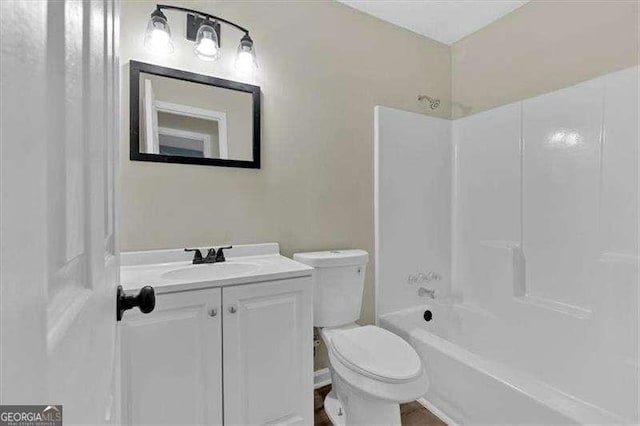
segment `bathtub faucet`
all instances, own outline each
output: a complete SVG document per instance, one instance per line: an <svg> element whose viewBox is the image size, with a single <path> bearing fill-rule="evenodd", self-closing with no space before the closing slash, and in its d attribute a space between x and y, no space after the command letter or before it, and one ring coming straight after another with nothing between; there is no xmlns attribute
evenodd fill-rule
<svg viewBox="0 0 640 426"><path fill-rule="evenodd" d="M419 287L418 292L419 297L428 297L432 299L435 299L435 290L431 289L428 289L423 287Z"/></svg>

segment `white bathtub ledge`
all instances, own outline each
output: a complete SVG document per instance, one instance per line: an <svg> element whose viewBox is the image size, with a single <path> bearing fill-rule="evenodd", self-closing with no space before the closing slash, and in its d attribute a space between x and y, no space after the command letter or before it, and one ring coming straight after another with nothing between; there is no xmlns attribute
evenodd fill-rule
<svg viewBox="0 0 640 426"><path fill-rule="evenodd" d="M567 394L553 387L503 365L477 355L425 330L415 329L410 332L410 343L415 346L420 354L420 344L426 344L447 356L473 368L493 379L536 401L550 409L557 412L578 424L624 424L629 422L610 412Z"/></svg>

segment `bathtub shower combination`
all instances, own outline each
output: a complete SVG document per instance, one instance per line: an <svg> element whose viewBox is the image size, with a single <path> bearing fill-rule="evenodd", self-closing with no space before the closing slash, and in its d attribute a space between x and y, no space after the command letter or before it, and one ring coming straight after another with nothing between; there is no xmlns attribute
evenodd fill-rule
<svg viewBox="0 0 640 426"><path fill-rule="evenodd" d="M638 67L630 68L553 92L453 121L433 118L376 106L376 284L378 324L404 337L420 354L431 383L424 402L444 418L454 423L616 424L638 423Z"/></svg>

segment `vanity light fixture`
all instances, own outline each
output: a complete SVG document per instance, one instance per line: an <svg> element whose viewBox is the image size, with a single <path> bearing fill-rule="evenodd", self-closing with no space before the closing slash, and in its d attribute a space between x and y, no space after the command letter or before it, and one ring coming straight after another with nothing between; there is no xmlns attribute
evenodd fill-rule
<svg viewBox="0 0 640 426"><path fill-rule="evenodd" d="M195 42L194 53L201 59L208 61L216 61L221 55L221 23L228 25L244 33L239 45L235 62L235 69L242 74L251 74L257 67L257 63L254 44L247 29L227 20L199 11L182 7L158 4L152 13L146 31L144 43L149 50L157 54L170 54L174 50L167 18L162 10L171 10L187 13L187 20L186 39Z"/></svg>
<svg viewBox="0 0 640 426"><path fill-rule="evenodd" d="M251 38L247 32L242 38L239 45L235 62L235 67L238 72L242 74L249 74L253 72L257 69L257 65L255 53L253 46L253 42Z"/></svg>
<svg viewBox="0 0 640 426"><path fill-rule="evenodd" d="M218 59L221 53L220 50L219 39L214 27L214 23L206 19L200 26L197 32L196 41L194 51L199 58L208 61L214 61Z"/></svg>
<svg viewBox="0 0 640 426"><path fill-rule="evenodd" d="M156 54L162 54L164 55L173 53L174 49L171 39L171 32L166 17L160 9L156 9L151 15L146 31L144 40L144 44L147 49Z"/></svg>

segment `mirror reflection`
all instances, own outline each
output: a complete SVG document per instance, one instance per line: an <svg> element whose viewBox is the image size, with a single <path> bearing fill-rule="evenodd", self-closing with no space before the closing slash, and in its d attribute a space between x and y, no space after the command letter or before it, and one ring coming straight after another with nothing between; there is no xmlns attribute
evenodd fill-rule
<svg viewBox="0 0 640 426"><path fill-rule="evenodd" d="M140 147L142 153L174 155L190 157L230 159L252 161L252 97L250 93L242 92L144 73L140 73L140 104L144 125L142 138L144 142Z"/></svg>
<svg viewBox="0 0 640 426"><path fill-rule="evenodd" d="M133 63L132 68L132 80L137 81L137 121L132 115L132 127L137 126L137 132L132 132L132 145L131 160L177 162L259 168L259 128L254 130L255 118L260 116L254 112L259 96L259 87L192 74L146 64ZM187 75L199 80L212 81L212 85L186 79ZM175 72L176 76L158 75L155 68L167 73ZM226 83L232 87L221 87Z"/></svg>

